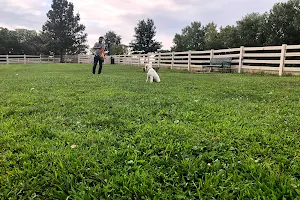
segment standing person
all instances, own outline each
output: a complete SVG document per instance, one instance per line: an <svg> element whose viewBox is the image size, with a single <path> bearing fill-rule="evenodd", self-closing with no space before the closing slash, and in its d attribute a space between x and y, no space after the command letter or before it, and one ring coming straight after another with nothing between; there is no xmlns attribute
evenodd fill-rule
<svg viewBox="0 0 300 200"><path fill-rule="evenodd" d="M97 50L95 52L94 61L93 70L93 74L95 74L96 68L96 67L99 61L99 67L98 74L101 74L102 70L102 64L104 61L104 55L105 45L103 40L105 39L101 36L100 38L99 36L99 41L95 43L95 44L93 48L93 49Z"/></svg>

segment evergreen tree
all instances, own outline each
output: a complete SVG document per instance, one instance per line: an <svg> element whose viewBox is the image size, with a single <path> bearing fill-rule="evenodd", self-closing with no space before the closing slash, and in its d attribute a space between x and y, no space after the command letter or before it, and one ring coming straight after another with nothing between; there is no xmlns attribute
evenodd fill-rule
<svg viewBox="0 0 300 200"><path fill-rule="evenodd" d="M63 62L63 55L67 53L72 54L85 53L86 51L87 45L85 44L87 40L87 34L83 32L85 31L85 26L79 23L80 19L79 12L74 16L74 5L66 0L53 0L51 7L47 14L48 20L44 25L42 30L49 36L48 41L48 45L54 52L58 52L61 57L61 62Z"/></svg>

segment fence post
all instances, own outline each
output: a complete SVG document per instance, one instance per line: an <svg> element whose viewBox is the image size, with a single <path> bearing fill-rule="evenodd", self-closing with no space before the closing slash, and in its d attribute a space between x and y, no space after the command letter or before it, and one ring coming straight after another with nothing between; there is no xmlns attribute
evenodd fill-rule
<svg viewBox="0 0 300 200"><path fill-rule="evenodd" d="M243 64L243 60L244 50L244 46L242 46L240 47L240 51L239 62L238 73L241 73L241 71Z"/></svg>
<svg viewBox="0 0 300 200"><path fill-rule="evenodd" d="M284 71L285 63L286 46L287 46L286 44L282 44L281 53L280 63L279 70L279 76L282 76Z"/></svg>
<svg viewBox="0 0 300 200"><path fill-rule="evenodd" d="M191 50L189 50L188 53L188 71L190 71L191 61Z"/></svg>
<svg viewBox="0 0 300 200"><path fill-rule="evenodd" d="M159 52L158 63L158 68L160 68L161 56L161 52Z"/></svg>
<svg viewBox="0 0 300 200"><path fill-rule="evenodd" d="M214 49L211 49L210 56L210 61L213 57L214 55Z"/></svg>
<svg viewBox="0 0 300 200"><path fill-rule="evenodd" d="M80 64L80 54L78 54L78 64Z"/></svg>
<svg viewBox="0 0 300 200"><path fill-rule="evenodd" d="M171 65L171 69L173 69L174 63L174 52L172 52L172 58Z"/></svg>
<svg viewBox="0 0 300 200"><path fill-rule="evenodd" d="M26 63L26 55L24 53L24 59L23 57L24 61L23 61L25 65Z"/></svg>
<svg viewBox="0 0 300 200"><path fill-rule="evenodd" d="M211 49L210 56L210 61L213 59L214 55L214 49ZM209 72L213 71L212 70L212 67L210 67Z"/></svg>
<svg viewBox="0 0 300 200"><path fill-rule="evenodd" d="M9 57L10 56L6 55L6 64L9 64Z"/></svg>
<svg viewBox="0 0 300 200"><path fill-rule="evenodd" d="M40 60L39 60L41 64L42 62L42 55L40 53Z"/></svg>

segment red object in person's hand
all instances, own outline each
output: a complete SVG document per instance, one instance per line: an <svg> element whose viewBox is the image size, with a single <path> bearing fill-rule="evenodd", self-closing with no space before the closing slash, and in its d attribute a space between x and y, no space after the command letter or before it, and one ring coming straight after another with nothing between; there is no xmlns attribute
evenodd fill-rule
<svg viewBox="0 0 300 200"><path fill-rule="evenodd" d="M105 55L104 53L104 50L105 49L101 48L101 53L100 58L103 63Z"/></svg>

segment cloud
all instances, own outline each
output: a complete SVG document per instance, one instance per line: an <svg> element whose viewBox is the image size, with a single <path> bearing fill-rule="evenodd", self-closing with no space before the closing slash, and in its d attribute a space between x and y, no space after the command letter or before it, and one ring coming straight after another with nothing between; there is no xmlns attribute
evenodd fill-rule
<svg viewBox="0 0 300 200"><path fill-rule="evenodd" d="M42 25L46 20L47 19L45 13L42 11L46 10L47 6L47 1L45 0L25 0L21 1L11 0L0 0L1 7L0 8L0 12L1 26L13 29L18 28L25 28L37 30L40 30Z"/></svg>
<svg viewBox="0 0 300 200"><path fill-rule="evenodd" d="M182 7L178 4L174 4L172 0L155 0L157 1L141 0L137 1L131 0L112 0L100 3L95 1L88 1L88 3L80 0L70 0L74 3L75 9L79 11L81 16L82 22L86 25L87 31L89 33L89 41L96 41L100 35L104 35L107 31L112 30L121 35L123 39L123 42L128 44L133 38L134 32L134 28L139 20L149 18L153 18L157 28L157 40L162 41L165 47L170 47L172 39L165 34L169 33L171 34L175 31L167 28L165 33L163 31L164 27L175 27L172 18L168 13L173 12L175 15L177 11L181 11ZM162 39L168 38L168 40L162 40ZM155 16L151 14L155 12ZM164 18L164 20L160 19Z"/></svg>
<svg viewBox="0 0 300 200"><path fill-rule="evenodd" d="M172 47L172 40L175 34L181 32L181 29L188 25L193 21L200 21L203 25L213 21L219 26L233 25L237 21L247 14L253 12L258 12L262 13L271 9L274 3L283 1L275 0L208 0L157 0L153 1L145 0L101 0L97 1L91 0L68 0L74 3L75 8L75 12L79 12L81 17L81 21L86 27L86 31L88 34L88 42L91 47L100 35L104 35L107 31L112 30L122 36L123 43L128 44L133 38L134 32L134 28L139 20L150 18L153 19L157 28L157 40L162 42L165 49ZM1 26L7 27L12 29L22 27L30 29L41 30L43 25L47 19L46 13L50 8L51 0L0 0L0 12Z"/></svg>

